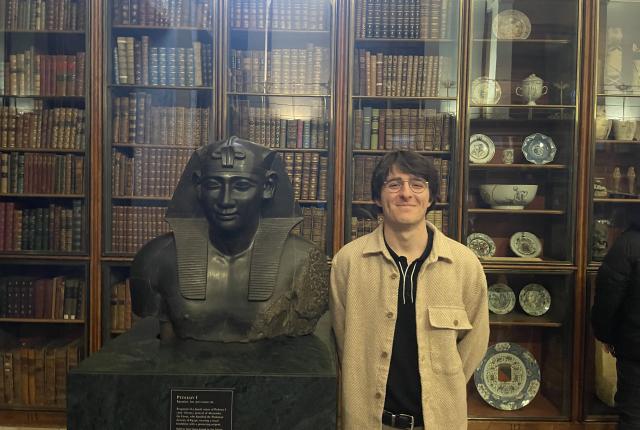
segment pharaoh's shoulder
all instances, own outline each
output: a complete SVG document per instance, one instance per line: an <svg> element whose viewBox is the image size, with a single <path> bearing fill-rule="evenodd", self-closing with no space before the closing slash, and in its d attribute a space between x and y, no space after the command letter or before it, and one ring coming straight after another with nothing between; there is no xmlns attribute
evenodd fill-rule
<svg viewBox="0 0 640 430"><path fill-rule="evenodd" d="M173 233L169 232L155 238L146 243L136 254L133 261L131 270L132 272L132 277L136 277L147 278L151 272L156 274L160 268L168 268L176 266L176 257L177 253L175 239Z"/></svg>
<svg viewBox="0 0 640 430"><path fill-rule="evenodd" d="M293 264L297 271L301 268L313 268L318 266L318 270L324 270L328 271L327 258L323 251L317 245L310 241L294 234L289 234L284 243L281 256L281 263L288 264Z"/></svg>

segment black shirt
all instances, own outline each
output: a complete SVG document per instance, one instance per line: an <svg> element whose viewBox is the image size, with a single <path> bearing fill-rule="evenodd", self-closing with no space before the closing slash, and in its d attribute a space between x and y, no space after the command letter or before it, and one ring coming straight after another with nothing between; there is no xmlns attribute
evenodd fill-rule
<svg viewBox="0 0 640 430"><path fill-rule="evenodd" d="M429 234L428 241L423 254L409 265L406 257L397 255L384 240L385 244L400 272L397 315L390 365L387 383L384 409L395 414L399 413L413 415L417 426L423 426L420 375L418 365L418 351L416 331L416 323L415 300L418 289L417 284L418 277L421 267L431 251L433 243L433 235Z"/></svg>

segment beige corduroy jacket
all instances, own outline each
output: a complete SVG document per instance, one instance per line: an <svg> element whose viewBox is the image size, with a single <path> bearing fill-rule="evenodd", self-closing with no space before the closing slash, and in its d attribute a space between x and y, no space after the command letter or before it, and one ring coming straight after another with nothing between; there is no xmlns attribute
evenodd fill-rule
<svg viewBox="0 0 640 430"><path fill-rule="evenodd" d="M475 254L465 246L447 237L432 224L426 223L430 233L434 235L432 251L419 272L416 301L416 317L419 367L425 428L432 430L455 430L467 428L466 383L485 354L489 335L487 292L486 280L482 267ZM342 430L380 430L395 326L398 296L398 270L384 243L383 230L381 225L375 231L344 246L335 256L332 263L330 305L341 367Z"/></svg>

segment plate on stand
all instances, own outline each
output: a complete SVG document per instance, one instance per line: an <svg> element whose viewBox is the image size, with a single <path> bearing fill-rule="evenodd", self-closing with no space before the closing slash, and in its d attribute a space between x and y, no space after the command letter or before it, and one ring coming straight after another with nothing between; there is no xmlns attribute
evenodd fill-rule
<svg viewBox="0 0 640 430"><path fill-rule="evenodd" d="M536 283L531 283L522 288L519 294L518 299L521 308L528 314L534 316L540 316L546 313L550 309L551 299L550 293L548 291L544 286Z"/></svg>
<svg viewBox="0 0 640 430"><path fill-rule="evenodd" d="M527 258L535 258L541 255L542 249L542 245L539 239L532 233L522 231L524 232L518 232L512 235L510 239L510 247L514 254L520 257Z"/></svg>
<svg viewBox="0 0 640 430"><path fill-rule="evenodd" d="M502 315L507 314L515 308L516 298L514 291L507 285L503 283L497 283L488 287L488 296L489 310L496 314Z"/></svg>
<svg viewBox="0 0 640 430"><path fill-rule="evenodd" d="M489 162L494 157L495 151L495 145L491 138L483 134L475 134L470 137L469 150L469 159L472 163L479 164L484 164Z"/></svg>
<svg viewBox="0 0 640 430"><path fill-rule="evenodd" d="M527 161L536 164L546 164L551 162L554 160L557 150L556 146L551 138L541 133L535 133L525 137L522 147L522 151Z"/></svg>
<svg viewBox="0 0 640 430"><path fill-rule="evenodd" d="M488 235L481 233L472 233L467 237L466 244L478 257L490 257L494 256L496 250L496 246L494 242Z"/></svg>

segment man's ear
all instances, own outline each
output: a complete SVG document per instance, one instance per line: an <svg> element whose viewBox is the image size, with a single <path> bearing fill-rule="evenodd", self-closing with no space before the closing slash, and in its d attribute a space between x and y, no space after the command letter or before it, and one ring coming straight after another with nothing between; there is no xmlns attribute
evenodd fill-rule
<svg viewBox="0 0 640 430"><path fill-rule="evenodd" d="M278 176L277 172L273 171L267 171L265 175L265 179L263 195L263 199L271 199L274 197L277 187L278 180Z"/></svg>
<svg viewBox="0 0 640 430"><path fill-rule="evenodd" d="M374 202L378 207L382 208L381 201L379 199L375 199L377 200L374 200Z"/></svg>

